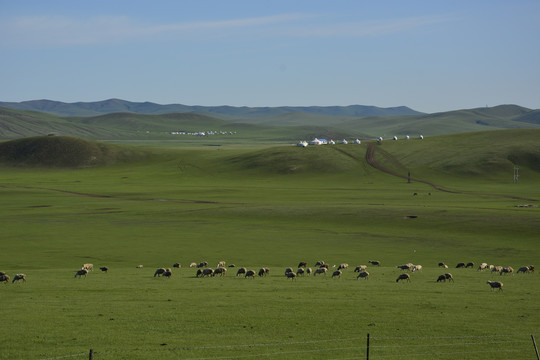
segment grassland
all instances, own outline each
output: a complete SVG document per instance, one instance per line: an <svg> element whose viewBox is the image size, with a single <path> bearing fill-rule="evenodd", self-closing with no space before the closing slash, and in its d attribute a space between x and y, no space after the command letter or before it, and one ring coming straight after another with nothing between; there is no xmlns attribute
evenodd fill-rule
<svg viewBox="0 0 540 360"><path fill-rule="evenodd" d="M411 171L413 178L437 184L449 191L440 191L427 184L392 176L370 167L365 160L366 144L300 148L239 143L202 146L181 143L145 143L140 148L149 154L105 166L86 167L2 165L0 179L0 211L2 222L0 269L10 274L27 273L27 283L0 285L3 315L1 359L42 359L83 353L93 348L97 359L182 359L249 358L286 359L364 359L366 333L372 337L370 355L375 359L479 359L534 358L530 334L538 334L540 282L538 273L510 276L453 268L459 261L511 266L538 265L540 218L539 208L519 208L521 204L539 205L538 130L448 136L407 141L385 142L376 148L376 160L398 172ZM269 277L249 279L234 276L234 268L224 277L197 279L187 264L207 260L213 267L219 260L256 270L264 265L271 269ZM318 259L333 264L351 264L340 279L322 276L286 280L282 271L302 260L313 266ZM413 274L411 283L396 283L400 263L423 264L424 270ZM111 268L107 274L95 270L82 280L72 278L83 262ZM370 260L381 260L382 267L369 266L370 280L356 280L353 268ZM156 267L170 267L177 261L184 265L169 279L152 277ZM437 276L446 271L437 267L439 260L448 263L456 283L435 283ZM504 292L491 292L486 280L503 280ZM520 165L520 183L512 184L512 167Z"/></svg>

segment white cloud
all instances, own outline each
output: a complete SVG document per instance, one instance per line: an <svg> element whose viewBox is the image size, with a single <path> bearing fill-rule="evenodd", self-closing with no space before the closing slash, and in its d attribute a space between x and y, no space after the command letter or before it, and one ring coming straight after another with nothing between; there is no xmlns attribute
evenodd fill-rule
<svg viewBox="0 0 540 360"><path fill-rule="evenodd" d="M136 41L165 36L199 38L231 35L236 30L240 30L246 35L245 29L258 30L258 35L271 36L318 37L350 37L373 36L404 31L430 24L448 21L445 17L428 17L362 22L331 22L317 23L309 20L323 17L310 14L279 14L281 15L212 21L172 23L168 24L145 24L124 16L104 16L80 19L58 16L22 17L0 21L0 31L3 35L0 39L0 45L26 45L63 46Z"/></svg>

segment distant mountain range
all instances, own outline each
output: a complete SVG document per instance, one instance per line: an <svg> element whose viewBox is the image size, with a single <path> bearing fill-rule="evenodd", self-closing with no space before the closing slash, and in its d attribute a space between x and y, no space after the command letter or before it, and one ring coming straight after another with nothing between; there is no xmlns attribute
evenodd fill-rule
<svg viewBox="0 0 540 360"><path fill-rule="evenodd" d="M102 101L66 103L57 101L45 100L35 100L19 102L0 102L0 107L4 107L19 110L26 110L43 112L60 116L95 116L113 113L125 112L150 115L174 113L194 113L207 115L227 120L263 118L292 113L303 113L316 115L364 117L369 116L397 116L418 115L423 113L411 109L405 106L385 108L373 106L356 105L344 106L301 106L293 107L289 106L277 107L245 107L223 106L193 106L178 104L162 105L150 102L132 102L119 99L110 99Z"/></svg>

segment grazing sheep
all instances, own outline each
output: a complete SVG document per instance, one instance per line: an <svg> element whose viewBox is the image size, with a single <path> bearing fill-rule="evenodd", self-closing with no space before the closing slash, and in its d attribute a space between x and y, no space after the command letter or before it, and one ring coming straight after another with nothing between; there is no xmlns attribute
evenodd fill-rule
<svg viewBox="0 0 540 360"><path fill-rule="evenodd" d="M457 264L456 267L457 268L463 268L465 267L465 263L461 262Z"/></svg>
<svg viewBox="0 0 540 360"><path fill-rule="evenodd" d="M202 268L208 266L208 262L206 261L202 261L204 262L201 262L197 265L195 266L198 268Z"/></svg>
<svg viewBox="0 0 540 360"><path fill-rule="evenodd" d="M304 268L301 268L301 267L297 269L296 274L297 276L302 275L306 274L305 273L305 272Z"/></svg>
<svg viewBox="0 0 540 360"><path fill-rule="evenodd" d="M452 274L448 273L445 273L444 275L448 281L450 281L454 282L454 280Z"/></svg>
<svg viewBox="0 0 540 360"><path fill-rule="evenodd" d="M106 266L102 266L104 267L100 267L100 270L103 272L108 272L109 268Z"/></svg>
<svg viewBox="0 0 540 360"><path fill-rule="evenodd" d="M379 266L381 265L380 261L368 261L369 264L370 262L370 264L375 266Z"/></svg>
<svg viewBox="0 0 540 360"><path fill-rule="evenodd" d="M488 264L487 263L483 263L478 267L477 271L483 271L488 268Z"/></svg>
<svg viewBox="0 0 540 360"><path fill-rule="evenodd" d="M411 268L410 264L404 264L406 265L401 265L395 266L398 268L404 271L407 270L411 270Z"/></svg>
<svg viewBox="0 0 540 360"><path fill-rule="evenodd" d="M225 267L226 263L225 261L219 261L216 267Z"/></svg>
<svg viewBox="0 0 540 360"><path fill-rule="evenodd" d="M249 277L253 279L255 275L256 274L254 270L248 270L245 274L245 278L248 278Z"/></svg>
<svg viewBox="0 0 540 360"><path fill-rule="evenodd" d="M214 274L214 270L211 268L204 268L206 269L202 270L202 275L201 277L213 276Z"/></svg>
<svg viewBox="0 0 540 360"><path fill-rule="evenodd" d="M13 279L12 283L18 282L19 280L23 280L23 282L26 282L26 275L24 274L16 274Z"/></svg>
<svg viewBox="0 0 540 360"><path fill-rule="evenodd" d="M313 271L312 268L308 267L306 270L307 275L311 275Z"/></svg>
<svg viewBox="0 0 540 360"><path fill-rule="evenodd" d="M512 276L514 271L512 267L508 266L509 267L505 267L500 271L500 275L505 274L512 274Z"/></svg>
<svg viewBox="0 0 540 360"><path fill-rule="evenodd" d="M417 271L421 271L422 269L422 265L415 265L413 266L411 271L413 272Z"/></svg>
<svg viewBox="0 0 540 360"><path fill-rule="evenodd" d="M294 271L291 267L287 267L289 268L286 268L285 273L286 274L290 272L294 272Z"/></svg>
<svg viewBox="0 0 540 360"><path fill-rule="evenodd" d="M406 273L402 273L404 274L400 274L396 280L396 282L399 282L401 280L408 280L406 281L410 282L410 275Z"/></svg>
<svg viewBox="0 0 540 360"><path fill-rule="evenodd" d="M437 282L446 282L446 278L444 274L443 275L439 275L436 281Z"/></svg>
<svg viewBox="0 0 540 360"><path fill-rule="evenodd" d="M367 266L365 265L360 265L356 267L354 271L355 272L361 272L366 270L367 268Z"/></svg>
<svg viewBox="0 0 540 360"><path fill-rule="evenodd" d="M489 284L491 288L492 292L495 288L498 288L500 292L501 291L503 290L503 283L498 281L493 282L491 281L487 281L487 284Z"/></svg>
<svg viewBox="0 0 540 360"><path fill-rule="evenodd" d="M83 264L82 267L82 269L87 269L85 270L92 271L93 269L93 264Z"/></svg>
<svg viewBox="0 0 540 360"><path fill-rule="evenodd" d="M316 269L314 273L314 276L318 274L325 274L326 276L327 270L327 269L323 267L319 267L321 268Z"/></svg>
<svg viewBox="0 0 540 360"><path fill-rule="evenodd" d="M327 263L320 265L320 268L326 268L328 271L329 267L329 264L325 264ZM335 268L335 265L334 266Z"/></svg>
<svg viewBox="0 0 540 360"><path fill-rule="evenodd" d="M323 261L317 261L315 264L315 266L319 267L325 264L325 262Z"/></svg>
<svg viewBox="0 0 540 360"><path fill-rule="evenodd" d="M342 271L341 270L337 270L333 272L332 277L333 279L335 276L340 277L341 277L342 273Z"/></svg>
<svg viewBox="0 0 540 360"><path fill-rule="evenodd" d="M226 275L227 269L228 268L223 267L219 267L215 269L213 276L219 275L222 276L222 277Z"/></svg>
<svg viewBox="0 0 540 360"><path fill-rule="evenodd" d="M143 265L137 265L136 268L138 269L142 269L143 267Z"/></svg>
<svg viewBox="0 0 540 360"><path fill-rule="evenodd" d="M4 273L2 274L0 274L0 282L4 282L6 284L9 282L10 278L10 276Z"/></svg>
<svg viewBox="0 0 540 360"><path fill-rule="evenodd" d="M232 264L228 265L229 268L231 268L235 267L235 264Z"/></svg>
<svg viewBox="0 0 540 360"><path fill-rule="evenodd" d="M530 272L534 272L535 268L535 266L533 265L528 265L530 266L526 266L528 267Z"/></svg>
<svg viewBox="0 0 540 360"><path fill-rule="evenodd" d="M367 271L363 271L359 273L357 277L357 281L360 278L366 279L367 280L369 276L369 273Z"/></svg>
<svg viewBox="0 0 540 360"><path fill-rule="evenodd" d="M238 277L239 275L244 274L248 271L247 270L245 267L242 267L238 269L237 272L236 276Z"/></svg>
<svg viewBox="0 0 540 360"><path fill-rule="evenodd" d="M170 268L167 268L163 274L164 277L170 278L172 274L172 272Z"/></svg>
<svg viewBox="0 0 540 360"><path fill-rule="evenodd" d="M86 279L86 277L88 273L88 270L86 269L81 269L77 271L74 277L77 278L75 277L79 276L79 278L83 275L84 275Z"/></svg>
<svg viewBox="0 0 540 360"><path fill-rule="evenodd" d="M301 261L300 263L299 261L298 268L306 267L307 266L307 262L303 261Z"/></svg>
<svg viewBox="0 0 540 360"><path fill-rule="evenodd" d="M173 264L173 268L181 268L181 264L177 262Z"/></svg>
<svg viewBox="0 0 540 360"><path fill-rule="evenodd" d="M338 266L338 270L341 270L346 269L350 266L346 263L343 263Z"/></svg>
<svg viewBox="0 0 540 360"><path fill-rule="evenodd" d="M491 271L492 273L495 272L501 272L503 268L502 266L494 266Z"/></svg>
<svg viewBox="0 0 540 360"><path fill-rule="evenodd" d="M444 268L448 268L448 267L444 262L440 262L439 261L438 266Z"/></svg>
<svg viewBox="0 0 540 360"><path fill-rule="evenodd" d="M165 273L166 271L166 269L164 268L159 268L155 271L154 276L154 277L158 276L158 277Z"/></svg>
<svg viewBox="0 0 540 360"><path fill-rule="evenodd" d="M287 272L289 273L285 273L285 275L287 278L287 279L291 278L289 279L296 279L297 276L296 273L292 272Z"/></svg>
<svg viewBox="0 0 540 360"><path fill-rule="evenodd" d="M200 269L198 269L196 273L196 277L199 278L201 275L202 277L202 270Z"/></svg>
<svg viewBox="0 0 540 360"><path fill-rule="evenodd" d="M473 268L474 266L474 262L468 262L465 267L468 268Z"/></svg>
<svg viewBox="0 0 540 360"><path fill-rule="evenodd" d="M534 272L534 266L522 266L524 267L520 267L517 272L518 274L522 272L523 273L527 273Z"/></svg>
<svg viewBox="0 0 540 360"><path fill-rule="evenodd" d="M260 269L258 273L258 277L259 275L260 277L268 275L270 270L268 269L270 268L264 267Z"/></svg>
<svg viewBox="0 0 540 360"><path fill-rule="evenodd" d="M191 262L189 266L190 268L197 267L197 264L193 262L192 263Z"/></svg>

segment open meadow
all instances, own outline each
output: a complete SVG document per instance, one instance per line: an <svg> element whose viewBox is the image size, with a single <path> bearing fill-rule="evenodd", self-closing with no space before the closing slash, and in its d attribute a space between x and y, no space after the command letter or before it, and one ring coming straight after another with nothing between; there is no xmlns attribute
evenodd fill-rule
<svg viewBox="0 0 540 360"><path fill-rule="evenodd" d="M43 166L6 163L0 167L0 205L1 233L0 270L11 276L25 272L26 282L0 284L2 315L0 359L26 359L88 358L88 349L94 349L94 359L366 359L366 335L370 334L370 359L535 359L531 335L540 338L540 271L525 274L501 275L490 270L476 271L481 263L519 268L528 265L540 266L540 130L508 130L382 142L374 145L376 163L405 177L391 175L369 165L366 159L367 144L299 147L282 145L200 141L111 145L107 153L122 153L121 160L97 166ZM327 275L285 277L285 269L305 260L312 269L320 259L330 265ZM205 261L215 270L218 260L237 265L222 276L198 278L190 264ZM269 276L235 276L239 266L257 271L268 266ZM73 278L84 262L95 266L86 277ZM408 272L395 267L406 263L421 264L422 271ZM367 264L368 279L358 279L354 267ZM153 276L156 268L173 268L171 277ZM452 273L455 282L436 282L439 274ZM350 264L338 278L331 275L341 263ZM503 281L503 290L492 290L486 281ZM519 166L519 183L513 183L513 166ZM459 262L474 262L474 268L455 268ZM403 272L410 274L410 282L395 281ZM381 261L380 267L369 264L371 260ZM439 261L448 264L448 269L439 268ZM409 170L413 181L405 179Z"/></svg>

